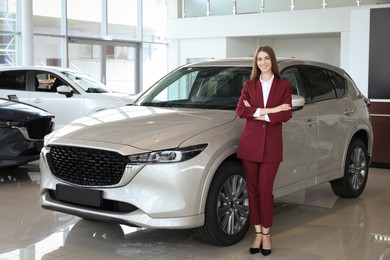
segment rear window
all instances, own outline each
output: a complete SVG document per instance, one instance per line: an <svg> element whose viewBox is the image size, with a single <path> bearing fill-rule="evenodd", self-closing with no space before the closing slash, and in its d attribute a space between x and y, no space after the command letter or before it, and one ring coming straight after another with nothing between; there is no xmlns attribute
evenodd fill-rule
<svg viewBox="0 0 390 260"><path fill-rule="evenodd" d="M330 71L329 72L329 73L334 84L336 88L336 92L338 97L342 97L346 95L347 82L345 78L334 72Z"/></svg>
<svg viewBox="0 0 390 260"><path fill-rule="evenodd" d="M4 72L0 72L0 89L23 90L25 90L26 82L26 72L24 71L2 71Z"/></svg>
<svg viewBox="0 0 390 260"><path fill-rule="evenodd" d="M310 90L311 94L312 102L316 102L328 100L333 99L337 97L335 88L331 79L329 75L325 69L314 67L302 67L301 70L305 76L308 82L308 86Z"/></svg>

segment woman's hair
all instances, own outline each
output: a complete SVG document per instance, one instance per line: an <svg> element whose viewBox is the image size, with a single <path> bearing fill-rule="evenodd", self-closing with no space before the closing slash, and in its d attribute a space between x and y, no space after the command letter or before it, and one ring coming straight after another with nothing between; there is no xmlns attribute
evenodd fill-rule
<svg viewBox="0 0 390 260"><path fill-rule="evenodd" d="M267 46L260 46L256 49L253 60L253 65L251 74L250 79L253 80L259 79L261 72L257 65L257 59L258 55L260 52L264 52L267 53L270 57L272 65L272 67L271 69L275 77L280 78L280 72L278 66L276 57L275 53L271 47Z"/></svg>

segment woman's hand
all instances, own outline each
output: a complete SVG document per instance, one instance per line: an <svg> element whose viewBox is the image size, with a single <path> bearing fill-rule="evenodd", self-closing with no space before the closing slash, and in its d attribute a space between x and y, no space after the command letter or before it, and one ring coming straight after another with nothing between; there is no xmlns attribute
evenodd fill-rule
<svg viewBox="0 0 390 260"><path fill-rule="evenodd" d="M272 111L272 113L278 113L278 112L291 110L291 108L290 104L284 104L280 105L271 109Z"/></svg>
<svg viewBox="0 0 390 260"><path fill-rule="evenodd" d="M251 107L250 103L246 100L243 101L245 107Z"/></svg>
<svg viewBox="0 0 390 260"><path fill-rule="evenodd" d="M255 120L265 120L265 116L266 114L277 113L283 111L291 110L291 108L290 104L282 104L278 106L273 108L262 108L260 114L260 116L255 118ZM243 100L243 103L245 107L251 107L250 103L246 100Z"/></svg>
<svg viewBox="0 0 390 260"><path fill-rule="evenodd" d="M265 121L265 117L263 114L262 116L256 117L253 119L261 121Z"/></svg>

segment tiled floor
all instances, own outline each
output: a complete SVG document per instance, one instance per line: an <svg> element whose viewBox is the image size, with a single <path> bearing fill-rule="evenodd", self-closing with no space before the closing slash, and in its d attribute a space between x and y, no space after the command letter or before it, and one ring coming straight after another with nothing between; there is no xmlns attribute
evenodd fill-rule
<svg viewBox="0 0 390 260"><path fill-rule="evenodd" d="M224 259L228 260L255 259L331 259L352 260L367 259L390 259L390 170L371 168L366 190L360 198L348 200L335 197L328 183L309 190L286 197L276 203L276 207L272 234L273 254L265 258L262 254L250 255L248 249L255 234L250 230L244 240L230 247L216 247L201 242L196 236L193 230L158 230L136 229L125 226L84 220L69 215L41 209L39 202L39 189L40 175L37 162L25 166L9 170L0 170L0 259L18 259L22 260L45 259L164 259Z"/></svg>

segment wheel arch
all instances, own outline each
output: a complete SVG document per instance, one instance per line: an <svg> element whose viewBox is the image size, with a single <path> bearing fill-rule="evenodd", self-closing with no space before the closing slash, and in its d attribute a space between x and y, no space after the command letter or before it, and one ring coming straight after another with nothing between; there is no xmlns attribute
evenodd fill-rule
<svg viewBox="0 0 390 260"><path fill-rule="evenodd" d="M223 153L218 156L213 162L209 169L206 179L202 188L200 203L199 207L200 211L200 213L204 213L205 211L206 204L207 200L207 198L211 184L217 171L224 163L229 162L235 162L240 164L241 166L241 160L237 157L236 152L236 148L231 148L233 149L228 149Z"/></svg>
<svg viewBox="0 0 390 260"><path fill-rule="evenodd" d="M356 130L356 131L351 137L349 141L344 149L344 153L342 163L342 167L346 166L345 165L346 158L348 149L351 144L355 139L359 139L363 141L367 148L368 155L369 159L369 164L371 163L372 153L372 149L373 141L372 136L368 127L359 127L361 128Z"/></svg>

